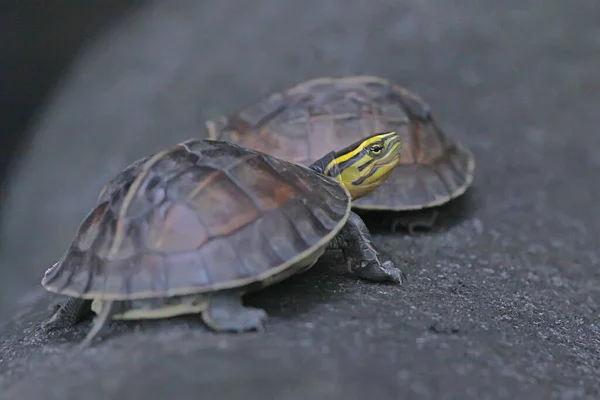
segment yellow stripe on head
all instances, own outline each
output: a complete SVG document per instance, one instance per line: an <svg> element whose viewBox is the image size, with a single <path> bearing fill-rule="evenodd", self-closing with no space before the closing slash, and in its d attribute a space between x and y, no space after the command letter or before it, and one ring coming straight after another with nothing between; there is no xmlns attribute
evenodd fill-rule
<svg viewBox="0 0 600 400"><path fill-rule="evenodd" d="M381 183L385 181L391 172L400 162L402 146L399 136L394 131L384 133L377 133L336 152L335 157L326 167L325 173L345 185L354 200L375 190Z"/></svg>

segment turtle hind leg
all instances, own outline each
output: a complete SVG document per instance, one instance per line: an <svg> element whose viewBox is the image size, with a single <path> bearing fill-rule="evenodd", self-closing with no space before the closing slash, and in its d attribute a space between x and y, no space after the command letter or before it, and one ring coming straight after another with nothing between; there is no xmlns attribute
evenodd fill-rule
<svg viewBox="0 0 600 400"><path fill-rule="evenodd" d="M427 210L427 211L418 216L413 215L409 216L399 216L394 218L392 222L391 229L391 233L396 233L399 229L404 228L407 230L410 236L416 236L416 230L419 229L431 230L435 225L437 221L439 214L437 210Z"/></svg>
<svg viewBox="0 0 600 400"><path fill-rule="evenodd" d="M106 325L106 323L111 315L113 302L111 301L102 301L101 306L100 313L93 319L92 327L86 336L83 340L78 347L82 349L88 347L91 343L94 338L99 334Z"/></svg>
<svg viewBox="0 0 600 400"><path fill-rule="evenodd" d="M206 309L202 314L203 319L208 327L217 332L233 332L237 333L254 330L259 331L263 331L263 325L267 318L267 314L263 309L248 307L243 305L240 293L230 292L215 294L208 301L208 305Z"/></svg>
<svg viewBox="0 0 600 400"><path fill-rule="evenodd" d="M70 298L62 304L57 305L54 314L47 320L41 324L42 328L46 330L54 330L72 326L81 321L86 315L91 314L91 307L92 301L87 299L75 298Z"/></svg>

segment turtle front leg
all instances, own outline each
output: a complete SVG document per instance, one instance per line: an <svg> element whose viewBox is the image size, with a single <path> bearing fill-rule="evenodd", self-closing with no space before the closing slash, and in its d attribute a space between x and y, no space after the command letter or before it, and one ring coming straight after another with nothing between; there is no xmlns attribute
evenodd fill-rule
<svg viewBox="0 0 600 400"><path fill-rule="evenodd" d="M371 235L369 231L361 217L352 211L346 224L330 244L328 248L335 249L339 249L343 251L350 273L361 279L378 282L388 281L401 284L406 280L406 275L390 261L381 262L378 251L372 241Z"/></svg>
<svg viewBox="0 0 600 400"><path fill-rule="evenodd" d="M91 300L76 298L71 298L59 305L52 316L41 324L42 328L48 330L60 329L71 326L81 321L87 314L91 312L91 306L92 302Z"/></svg>

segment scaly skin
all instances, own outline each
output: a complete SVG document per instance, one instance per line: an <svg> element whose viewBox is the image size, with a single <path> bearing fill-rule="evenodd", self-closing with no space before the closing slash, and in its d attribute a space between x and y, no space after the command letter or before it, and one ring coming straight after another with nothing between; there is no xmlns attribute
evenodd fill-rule
<svg viewBox="0 0 600 400"><path fill-rule="evenodd" d="M381 184L398 163L400 156L400 144L394 132L374 135L339 152L331 152L315 162L310 168L333 178L346 187L353 199L365 195ZM364 221L355 212L350 212L347 222L328 245L328 249L342 249L351 273L361 279L376 282L391 282L402 284L406 278L405 274L390 261L382 262ZM245 287L237 290L213 293L202 315L206 324L215 331L234 331L261 330L263 322L267 317L264 310L245 307L242 302ZM92 301L88 299L72 298L63 304L43 326L50 329L69 326L79 322L86 313L90 311ZM101 330L118 308L123 313L123 308L132 306L116 301L103 301L90 331L80 346L85 348ZM161 308L161 304L154 302L148 306ZM160 160L160 154L155 156L156 160Z"/></svg>
<svg viewBox="0 0 600 400"><path fill-rule="evenodd" d="M381 262L379 254L372 240L371 235L363 220L356 213L352 212L351 213L346 224L330 244L328 248L342 250L348 266L349 272L360 279L377 282L382 282L386 281L401 284L407 280L406 275L390 261Z"/></svg>

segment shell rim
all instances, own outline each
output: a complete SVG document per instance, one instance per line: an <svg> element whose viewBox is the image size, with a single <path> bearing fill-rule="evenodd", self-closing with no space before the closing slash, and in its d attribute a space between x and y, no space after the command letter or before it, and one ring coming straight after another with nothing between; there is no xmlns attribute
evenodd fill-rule
<svg viewBox="0 0 600 400"><path fill-rule="evenodd" d="M343 189L347 199L346 210L343 217L328 234L324 235L321 239L297 255L280 264L265 271L247 278L227 281L200 287L183 287L171 290L150 292L146 291L125 294L121 293L109 293L94 291L85 293L81 293L71 290L58 290L54 287L44 283L45 277L42 280L42 286L49 292L81 299L94 300L115 301L136 300L169 297L192 295L244 287L259 282L263 281L284 271L301 260L306 258L324 244L330 242L336 236L346 223L350 215L352 208L351 196L347 188L328 176L320 174L330 180ZM294 164L306 169L311 169L303 165L295 163Z"/></svg>
<svg viewBox="0 0 600 400"><path fill-rule="evenodd" d="M337 75L339 76L330 75L322 76L296 83L283 91L287 93L297 91L301 89L308 89L312 87L324 84L339 83L353 82L362 84L367 83L378 83L384 85L390 85L395 87L396 85L392 80L379 76L364 74L360 74L356 75Z"/></svg>

